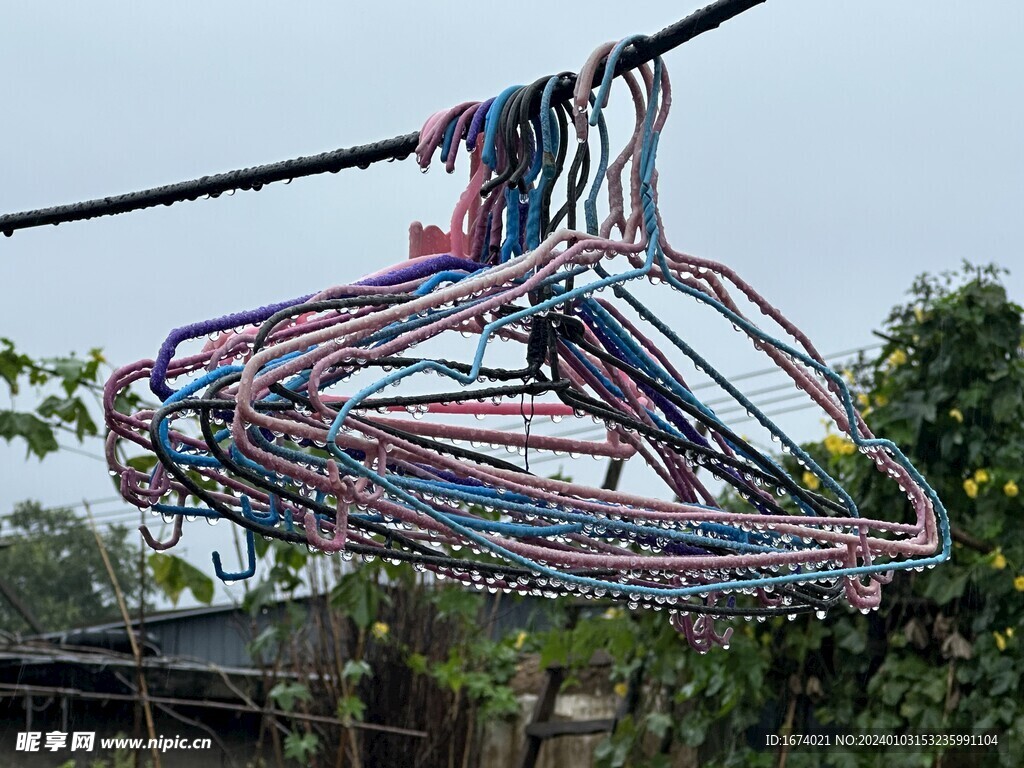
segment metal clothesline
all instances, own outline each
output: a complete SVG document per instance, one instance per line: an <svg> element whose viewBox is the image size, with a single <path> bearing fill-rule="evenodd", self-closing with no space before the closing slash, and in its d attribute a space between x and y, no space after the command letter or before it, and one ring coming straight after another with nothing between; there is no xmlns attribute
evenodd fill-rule
<svg viewBox="0 0 1024 768"><path fill-rule="evenodd" d="M365 168L374 163L386 160L404 160L415 150L419 137L418 131L372 143L213 175L121 195L36 210L0 215L0 232L9 237L17 230L123 213L205 197L215 197L238 190L260 190L267 184L356 167ZM616 66L615 75L635 68L722 24L766 0L718 0L674 24L625 48ZM567 101L572 93L576 75L563 77L554 94L558 100ZM600 84L604 69L603 63L597 70L593 81Z"/></svg>

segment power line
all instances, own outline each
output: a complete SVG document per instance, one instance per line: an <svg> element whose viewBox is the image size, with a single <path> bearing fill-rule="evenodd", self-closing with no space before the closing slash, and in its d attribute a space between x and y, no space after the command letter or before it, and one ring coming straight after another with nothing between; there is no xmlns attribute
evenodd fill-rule
<svg viewBox="0 0 1024 768"><path fill-rule="evenodd" d="M766 398L756 403L751 403L759 410L763 410L764 406L771 405L807 397L807 393L801 390L793 389L786 394L776 397ZM722 417L730 417L739 414L747 414L748 407L736 402L734 406L717 411L715 416Z"/></svg>
<svg viewBox="0 0 1024 768"><path fill-rule="evenodd" d="M806 410L816 407L816 403L808 402L799 405L762 413L765 418L772 418L778 416ZM535 465L550 463L554 461L563 461L572 460L571 457L551 455L529 460L531 467ZM731 426L737 426L744 423L755 420L755 416L747 416L735 421Z"/></svg>
<svg viewBox="0 0 1024 768"><path fill-rule="evenodd" d="M792 389L792 383L784 383L746 393L748 397L774 393L789 390L787 394L778 397L764 399L753 404L766 419L818 407L816 402L804 402L797 405L770 411L763 411L764 406L775 405L806 396L802 390ZM596 437L607 431L607 427L600 425L588 425L583 427L552 433L551 437ZM742 418L732 421L731 426L736 426L757 419L742 405L737 402L734 407L719 410L715 415L719 417L727 417L738 414L744 414ZM881 344L871 344L825 356L829 361L877 348ZM746 373L730 377L730 381L752 378L781 370L775 367ZM563 456L552 455L530 460L531 465L547 463L567 458ZM705 405L731 403L736 401L732 397L706 401ZM508 450L501 448L494 448L482 451L485 455L499 456ZM517 429L521 424L517 423L502 428L508 430ZM702 388L696 385L691 391Z"/></svg>
<svg viewBox="0 0 1024 768"><path fill-rule="evenodd" d="M215 197L241 189L258 191L270 183L357 167L365 168L381 160L405 159L416 149L419 133L410 133L373 143L200 178L122 195L55 207L0 216L0 230L8 237L16 230L117 214L206 197ZM616 75L635 68L722 24L766 0L719 0L678 22L625 48L616 67ZM556 101L565 101L571 96L576 76L562 76L555 92ZM603 63L597 70L593 81L600 84L604 71Z"/></svg>
<svg viewBox="0 0 1024 768"><path fill-rule="evenodd" d="M167 525L169 524L157 515L145 515L138 509L129 507L123 509L109 510L105 512L94 513L93 520L98 527L109 529L118 526L133 528L140 523L145 523L151 527ZM28 537L21 534L0 536L0 540L6 543L17 543L22 540L28 540ZM81 516L75 516L84 523L88 523L88 518ZM8 520L10 515L0 517L0 522Z"/></svg>
<svg viewBox="0 0 1024 768"><path fill-rule="evenodd" d="M86 505L94 507L117 502L124 503L124 499L120 496L111 496L102 498L86 500L82 501L59 505L55 505L43 508L42 511L46 512L64 509L84 509Z"/></svg>
<svg viewBox="0 0 1024 768"><path fill-rule="evenodd" d="M879 342L845 350L823 356L826 361L839 362L841 358L875 349L882 346ZM790 382L784 382L744 393L748 398L790 390L794 385ZM728 377L730 382L750 379L782 371L777 366L743 373ZM553 437L568 437L582 434L599 432L605 429L600 426L588 426L571 430L553 433ZM736 402L734 397L728 396L721 398L705 401L703 405L710 406ZM518 421L495 427L501 431L512 431L521 428L522 422ZM714 382L707 382L691 387L690 392L720 386ZM716 415L729 414L729 408ZM772 404L772 401L762 401L763 405ZM795 396L800 391L792 390ZM496 449L499 454L502 449Z"/></svg>
<svg viewBox="0 0 1024 768"><path fill-rule="evenodd" d="M109 518L131 514L138 515L138 510L134 508L121 508L123 509L107 510L93 514L98 519ZM55 506L40 508L39 512L44 513L63 511L75 511L71 504L66 506ZM0 522L10 519L14 513L10 512L0 516ZM127 504L124 499L119 497L115 500L123 504ZM82 505L77 506L82 507Z"/></svg>
<svg viewBox="0 0 1024 768"><path fill-rule="evenodd" d="M850 349L824 356L825 360L837 361L837 359L864 352L881 347L882 343L874 343L867 345ZM730 382L741 381L781 371L780 367L774 366L729 377ZM706 382L692 387L694 391L718 386L715 382Z"/></svg>
<svg viewBox="0 0 1024 768"><path fill-rule="evenodd" d="M799 405L767 412L763 414L767 418L796 412L816 407L817 403L806 403ZM755 416L748 416L735 423L742 423L754 420Z"/></svg>

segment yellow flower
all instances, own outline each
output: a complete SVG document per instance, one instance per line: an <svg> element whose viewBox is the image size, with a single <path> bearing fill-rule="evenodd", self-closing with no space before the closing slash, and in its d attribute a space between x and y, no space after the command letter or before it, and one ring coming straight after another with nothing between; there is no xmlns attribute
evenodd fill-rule
<svg viewBox="0 0 1024 768"><path fill-rule="evenodd" d="M949 416L958 422L962 424L965 418L959 408L954 408L949 411Z"/></svg>
<svg viewBox="0 0 1024 768"><path fill-rule="evenodd" d="M1008 627L1005 629L1005 633L1008 638L1012 638L1014 635L1014 631L1013 627Z"/></svg>
<svg viewBox="0 0 1024 768"><path fill-rule="evenodd" d="M1019 575L1014 580L1014 586L1016 590L1020 592L1024 592L1024 575ZM1010 632L1008 629L1008 633Z"/></svg>
<svg viewBox="0 0 1024 768"><path fill-rule="evenodd" d="M993 569L1002 570L1006 567L1007 561L1001 550L997 548L992 555L992 559L991 566Z"/></svg>
<svg viewBox="0 0 1024 768"><path fill-rule="evenodd" d="M614 687L614 691L615 695L621 698L625 697L628 691L628 685L624 682L618 682Z"/></svg>
<svg viewBox="0 0 1024 768"><path fill-rule="evenodd" d="M624 613L624 609L618 606L610 607L603 612L602 618L607 619L616 619L621 617Z"/></svg>
<svg viewBox="0 0 1024 768"><path fill-rule="evenodd" d="M804 485L811 490L814 491L818 490L820 486L820 481L818 477L809 471L805 471L802 476L802 480Z"/></svg>
<svg viewBox="0 0 1024 768"><path fill-rule="evenodd" d="M919 306L915 306L913 311L916 319L918 323L922 323L925 318L925 314L923 309Z"/></svg>
<svg viewBox="0 0 1024 768"><path fill-rule="evenodd" d="M374 637L378 639L383 639L389 634L389 626L386 622L378 621L371 626L371 632Z"/></svg>
<svg viewBox="0 0 1024 768"><path fill-rule="evenodd" d="M969 478L963 482L963 488L967 496L973 499L977 497L978 493L978 483L973 479Z"/></svg>
<svg viewBox="0 0 1024 768"><path fill-rule="evenodd" d="M1003 487L1003 491L1006 496L1012 498L1018 496L1019 492L1019 488L1015 481L1009 480Z"/></svg>
<svg viewBox="0 0 1024 768"><path fill-rule="evenodd" d="M870 403L870 399L867 394L863 393L859 393L857 396L857 402L859 406L864 407L868 406Z"/></svg>
<svg viewBox="0 0 1024 768"><path fill-rule="evenodd" d="M847 369L843 369L841 372L842 377L848 384L852 385L855 381L854 376L851 370Z"/></svg>
<svg viewBox="0 0 1024 768"><path fill-rule="evenodd" d="M1000 652L1005 651L1007 644L1006 639L1002 633L998 632L993 632L994 637L996 645Z"/></svg>
<svg viewBox="0 0 1024 768"><path fill-rule="evenodd" d="M528 636L527 632L521 630L517 635L513 645L516 650L521 650Z"/></svg>
<svg viewBox="0 0 1024 768"><path fill-rule="evenodd" d="M880 394L875 396L874 400L876 405L879 407L884 407L890 402L887 396Z"/></svg>
<svg viewBox="0 0 1024 768"><path fill-rule="evenodd" d="M906 363L908 359L908 357L905 351L901 349L896 349L888 356L888 362L892 367L897 367Z"/></svg>
<svg viewBox="0 0 1024 768"><path fill-rule="evenodd" d="M838 434L828 434L824 440L824 445L827 451L832 455L850 455L856 451L856 447L854 443L848 439Z"/></svg>
<svg viewBox="0 0 1024 768"><path fill-rule="evenodd" d="M976 483L981 484L988 482L990 480L990 476L987 470L983 469L978 469L974 474L974 479Z"/></svg>

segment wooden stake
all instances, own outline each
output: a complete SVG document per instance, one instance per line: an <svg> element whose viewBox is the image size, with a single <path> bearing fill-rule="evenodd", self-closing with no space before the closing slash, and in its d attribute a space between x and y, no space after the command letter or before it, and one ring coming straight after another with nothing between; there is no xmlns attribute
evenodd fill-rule
<svg viewBox="0 0 1024 768"><path fill-rule="evenodd" d="M124 597L111 563L105 546L94 522L89 503L83 499L83 505L86 511L90 526L108 574L114 588L116 597L136 664L140 697L146 722L148 735L152 746L153 768L161 768L160 753L156 746L156 737L153 716L149 700L148 687L143 669L141 649L135 637L132 627Z"/></svg>

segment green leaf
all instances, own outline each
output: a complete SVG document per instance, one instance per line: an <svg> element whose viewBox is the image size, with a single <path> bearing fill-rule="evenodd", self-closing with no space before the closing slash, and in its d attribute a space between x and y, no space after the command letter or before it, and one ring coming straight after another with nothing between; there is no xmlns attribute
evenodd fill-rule
<svg viewBox="0 0 1024 768"><path fill-rule="evenodd" d="M632 715L626 715L618 724L615 733L599 744L594 753L595 764L603 768L621 768L626 765L636 736Z"/></svg>
<svg viewBox="0 0 1024 768"><path fill-rule="evenodd" d="M490 676L486 673L481 671L470 671L465 674L463 682L466 688L467 694L471 700L480 700L486 697L490 693L493 688L494 683Z"/></svg>
<svg viewBox="0 0 1024 768"><path fill-rule="evenodd" d="M425 674L427 670L427 657L420 653L411 653L406 660L407 665L411 671L417 674Z"/></svg>
<svg viewBox="0 0 1024 768"><path fill-rule="evenodd" d="M443 686L456 693L460 691L466 681L466 661L459 655L457 649L452 648L449 657L444 663L434 665L432 672L433 677Z"/></svg>
<svg viewBox="0 0 1024 768"><path fill-rule="evenodd" d="M296 572L301 571L305 566L308 559L308 551L304 548L289 544L285 544L277 542L275 548L275 564L289 570Z"/></svg>
<svg viewBox="0 0 1024 768"><path fill-rule="evenodd" d="M948 565L944 571L936 570L928 574L927 579L924 584L924 595L933 600L939 605L944 605L962 596L966 588L970 574L967 570L950 573L954 566Z"/></svg>
<svg viewBox="0 0 1024 768"><path fill-rule="evenodd" d="M436 609L438 620L455 619L468 625L473 625L476 621L482 601L481 596L477 593L468 591L459 587L447 586L434 591L430 598Z"/></svg>
<svg viewBox="0 0 1024 768"><path fill-rule="evenodd" d="M304 605L292 602L286 602L284 606L288 622L293 626L299 626L305 622L308 614L308 608Z"/></svg>
<svg viewBox="0 0 1024 768"><path fill-rule="evenodd" d="M991 404L993 418L998 422L1006 423L1017 420L1017 413L1020 408L1022 396L1019 390L1014 391L1013 389L1004 391L995 397Z"/></svg>
<svg viewBox="0 0 1024 768"><path fill-rule="evenodd" d="M156 584L176 606L182 594L187 588L198 602L208 605L213 600L214 588L212 579L186 561L176 556L163 553L154 553L149 556L148 562Z"/></svg>
<svg viewBox="0 0 1024 768"><path fill-rule="evenodd" d="M99 364L102 357L97 358L94 354L93 359L85 360L73 356L47 359L43 361L47 366L55 371L62 381L62 385L69 398L80 385L95 382Z"/></svg>
<svg viewBox="0 0 1024 768"><path fill-rule="evenodd" d="M372 674L372 668L368 663L362 660L353 660L346 661L342 671L342 678L357 683L364 677Z"/></svg>
<svg viewBox="0 0 1024 768"><path fill-rule="evenodd" d="M16 395L19 391L18 379L26 368L31 365L31 360L26 356L17 353L13 344L8 338L0 338L0 377L7 382L11 395Z"/></svg>
<svg viewBox="0 0 1024 768"><path fill-rule="evenodd" d="M302 581L301 576L294 571L286 567L278 565L274 565L271 569L269 575L269 580L275 584L284 592L292 592L302 585Z"/></svg>
<svg viewBox="0 0 1024 768"><path fill-rule="evenodd" d="M308 764L310 756L316 753L319 747L319 737L314 733L310 733L301 735L297 732L292 732L287 735L284 740L284 751L285 757L295 760L301 764Z"/></svg>
<svg viewBox="0 0 1024 768"><path fill-rule="evenodd" d="M277 642L280 631L278 627L274 626L269 626L248 644L248 650L251 656L258 657L263 655L264 651L271 651Z"/></svg>
<svg viewBox="0 0 1024 768"><path fill-rule="evenodd" d="M243 609L255 616L268 604L274 599L274 583L270 581L263 581L255 587L249 590L243 599L242 604Z"/></svg>
<svg viewBox="0 0 1024 768"><path fill-rule="evenodd" d="M130 458L126 461L126 465L142 473L148 474L157 464L157 460L156 456L152 454L142 455Z"/></svg>
<svg viewBox="0 0 1024 768"><path fill-rule="evenodd" d="M569 632L555 630L545 635L540 651L540 659L539 663L542 668L550 666L567 664L571 645L571 636Z"/></svg>
<svg viewBox="0 0 1024 768"><path fill-rule="evenodd" d="M288 712L292 711L297 701L309 702L312 698L309 689L304 685L300 683L294 683L280 682L269 691L268 696L281 709Z"/></svg>
<svg viewBox="0 0 1024 768"><path fill-rule="evenodd" d="M365 703L356 696L351 695L338 700L337 715L345 724L350 724L353 720L358 721L362 721L364 717L366 708Z"/></svg>
<svg viewBox="0 0 1024 768"><path fill-rule="evenodd" d="M698 712L681 719L678 724L679 734L682 743L691 746L698 746L703 743L707 736L709 724L707 717L703 712Z"/></svg>
<svg viewBox="0 0 1024 768"><path fill-rule="evenodd" d="M389 598L382 592L379 586L359 571L341 576L338 585L331 590L330 604L349 616L360 629L366 629L375 621L382 601L388 602Z"/></svg>
<svg viewBox="0 0 1024 768"><path fill-rule="evenodd" d="M270 548L270 542L262 536L259 536L254 539L256 557L262 559L266 554Z"/></svg>
<svg viewBox="0 0 1024 768"><path fill-rule="evenodd" d="M114 408L118 413L127 414L137 410L142 404L142 399L134 393L126 390L123 390L116 395L114 402Z"/></svg>
<svg viewBox="0 0 1024 768"><path fill-rule="evenodd" d="M48 396L36 409L38 414L43 417L56 419L63 423L74 425L77 438L81 442L86 435L98 435L98 430L86 406L78 396L62 399L56 396Z"/></svg>
<svg viewBox="0 0 1024 768"><path fill-rule="evenodd" d="M34 454L40 459L44 458L47 454L58 450L58 445L52 427L44 421L33 414L4 410L0 412L0 436L9 442L17 438L25 440L28 447L28 454Z"/></svg>
<svg viewBox="0 0 1024 768"><path fill-rule="evenodd" d="M507 718L518 714L520 710L519 702L513 689L507 685L494 685L488 692L482 704L482 714L485 719L496 718Z"/></svg>
<svg viewBox="0 0 1024 768"><path fill-rule="evenodd" d="M606 737L594 748L594 758L598 765L604 765L612 757L614 750L614 743L611 737Z"/></svg>
<svg viewBox="0 0 1024 768"><path fill-rule="evenodd" d="M653 734L660 739L667 733L672 724L672 719L670 715L664 713L652 712L646 716L645 724L647 731Z"/></svg>

